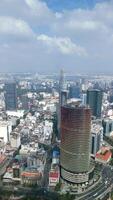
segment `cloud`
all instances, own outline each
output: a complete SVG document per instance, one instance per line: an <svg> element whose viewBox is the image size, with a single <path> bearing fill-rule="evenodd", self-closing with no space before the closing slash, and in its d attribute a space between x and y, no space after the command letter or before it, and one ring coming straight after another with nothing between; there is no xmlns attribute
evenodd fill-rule
<svg viewBox="0 0 113 200"><path fill-rule="evenodd" d="M64 38L60 37L56 38L58 37L50 37L46 35L39 35L37 38L37 40L42 42L48 46L48 47L52 48L52 51L55 47L56 48L63 54L68 54L66 55L75 54L79 56L86 56L87 54L86 50L82 47L78 45L77 45L71 41L71 39L67 37Z"/></svg>
<svg viewBox="0 0 113 200"><path fill-rule="evenodd" d="M47 24L48 26L48 22L52 22L55 15L47 6L46 3L43 2L39 0L0 0L0 15L3 16L11 17L21 19L25 21L31 25L32 27L36 26L44 24L44 25Z"/></svg>
<svg viewBox="0 0 113 200"><path fill-rule="evenodd" d="M94 20L95 21L91 20L88 20L76 21L72 19L72 21L71 19L67 25L67 28L78 31L94 31L99 29L100 28L104 30L107 29L105 25L99 22Z"/></svg>
<svg viewBox="0 0 113 200"><path fill-rule="evenodd" d="M4 17L0 16L0 34L5 35L14 35L18 36L31 37L29 36L33 35L33 31L32 30L26 22L22 20L17 19L10 17Z"/></svg>
<svg viewBox="0 0 113 200"><path fill-rule="evenodd" d="M16 70L20 69L20 71L25 69L34 70L44 70L49 69L54 71L56 69L61 65L65 66L66 70L71 69L69 70L75 71L75 65L77 70L81 72L97 70L112 70L113 66L113 60L112 56L113 48L113 0L102 3L98 3L91 9L77 9L67 10L63 8L60 12L56 12L50 9L44 1L40 0L0 0L0 66L7 70L7 69Z"/></svg>
<svg viewBox="0 0 113 200"><path fill-rule="evenodd" d="M49 10L45 3L38 0L25 0L25 2L32 11L37 15L39 14L40 16L42 13L46 13L50 11Z"/></svg>

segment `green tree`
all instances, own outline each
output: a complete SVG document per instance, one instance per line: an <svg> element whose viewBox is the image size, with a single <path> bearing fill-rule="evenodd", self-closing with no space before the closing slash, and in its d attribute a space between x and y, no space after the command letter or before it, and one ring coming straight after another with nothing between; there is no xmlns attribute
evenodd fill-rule
<svg viewBox="0 0 113 200"><path fill-rule="evenodd" d="M61 195L59 200L74 200L75 197L68 192L64 195Z"/></svg>
<svg viewBox="0 0 113 200"><path fill-rule="evenodd" d="M59 181L59 184L58 182L55 188L55 191L59 191L61 187L61 181Z"/></svg>

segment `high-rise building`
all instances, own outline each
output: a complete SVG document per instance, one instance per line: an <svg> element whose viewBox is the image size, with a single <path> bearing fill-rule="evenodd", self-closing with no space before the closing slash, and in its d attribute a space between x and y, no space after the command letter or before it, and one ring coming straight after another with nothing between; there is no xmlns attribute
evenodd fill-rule
<svg viewBox="0 0 113 200"><path fill-rule="evenodd" d="M67 98L67 94L68 94L65 82L64 76L64 72L62 69L60 73L59 87L59 104L60 108L65 102L66 104Z"/></svg>
<svg viewBox="0 0 113 200"><path fill-rule="evenodd" d="M60 92L62 89L65 89L65 85L64 76L64 71L62 69L60 72L59 87Z"/></svg>
<svg viewBox="0 0 113 200"><path fill-rule="evenodd" d="M66 104L67 102L68 95L68 91L66 90L62 90L61 93L61 105L59 106L62 106Z"/></svg>
<svg viewBox="0 0 113 200"><path fill-rule="evenodd" d="M9 82L5 84L5 100L6 110L16 110L17 106L17 94L16 87L16 83L12 82Z"/></svg>
<svg viewBox="0 0 113 200"><path fill-rule="evenodd" d="M87 182L89 179L90 163L91 133L91 110L87 105L87 107L71 103L66 105L61 108L61 154L60 158L61 178L64 180L70 183L76 184Z"/></svg>
<svg viewBox="0 0 113 200"><path fill-rule="evenodd" d="M81 95L82 105L86 106L87 97L86 93L82 93Z"/></svg>
<svg viewBox="0 0 113 200"><path fill-rule="evenodd" d="M58 114L58 136L60 140L60 134L61 136L60 132L61 120L61 105L62 107L65 103L66 105L68 94L68 93L66 89L66 85L64 79L64 72L62 69L60 73L59 88L59 100L58 111L57 116Z"/></svg>
<svg viewBox="0 0 113 200"><path fill-rule="evenodd" d="M103 128L103 132L105 136L109 137L110 135L113 131L113 120L112 116L110 117L104 118L102 122Z"/></svg>
<svg viewBox="0 0 113 200"><path fill-rule="evenodd" d="M102 117L101 116L102 101L102 95L103 97L102 92L101 90L91 89L93 90L87 90L87 103L90 107L92 110L92 115L98 118Z"/></svg>
<svg viewBox="0 0 113 200"><path fill-rule="evenodd" d="M103 141L103 129L102 125L96 123L92 123L91 128L91 136L92 134L91 139L91 155L93 156L97 155L96 154L100 149L102 145Z"/></svg>
<svg viewBox="0 0 113 200"><path fill-rule="evenodd" d="M77 83L76 85L71 85L69 89L69 98L80 98L80 87Z"/></svg>

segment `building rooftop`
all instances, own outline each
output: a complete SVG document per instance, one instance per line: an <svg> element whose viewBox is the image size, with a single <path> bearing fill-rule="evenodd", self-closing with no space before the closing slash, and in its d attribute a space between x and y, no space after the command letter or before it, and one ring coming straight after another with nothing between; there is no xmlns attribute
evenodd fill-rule
<svg viewBox="0 0 113 200"><path fill-rule="evenodd" d="M99 150L100 151L96 153L96 158L104 161L108 161L109 159L112 155L112 154L109 148L107 147L103 147Z"/></svg>
<svg viewBox="0 0 113 200"><path fill-rule="evenodd" d="M50 171L49 174L49 178L59 178L59 171Z"/></svg>
<svg viewBox="0 0 113 200"><path fill-rule="evenodd" d="M99 134L101 129L102 129L102 126L100 124L92 123L91 126L91 132L97 134Z"/></svg>
<svg viewBox="0 0 113 200"><path fill-rule="evenodd" d="M41 173L39 172L29 172L25 171L21 173L21 176L28 177L40 177L41 175Z"/></svg>
<svg viewBox="0 0 113 200"><path fill-rule="evenodd" d="M69 103L68 103L65 105L63 107L71 109L76 109L80 110L87 109L91 110L89 106L90 105L86 105L86 106L81 104L81 102L79 101L73 101Z"/></svg>

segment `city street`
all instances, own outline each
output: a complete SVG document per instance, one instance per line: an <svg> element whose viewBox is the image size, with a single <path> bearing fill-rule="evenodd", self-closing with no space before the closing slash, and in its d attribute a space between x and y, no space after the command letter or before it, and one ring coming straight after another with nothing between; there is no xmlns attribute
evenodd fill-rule
<svg viewBox="0 0 113 200"><path fill-rule="evenodd" d="M102 172L102 179L101 183L100 183L95 187L93 188L89 191L85 193L82 197L76 198L78 200L84 200L88 199L86 200L90 200L94 199L92 200L98 200L96 199L100 197L104 195L102 194L107 191L110 191L111 187L113 183L113 168L112 170L110 166L104 166Z"/></svg>

